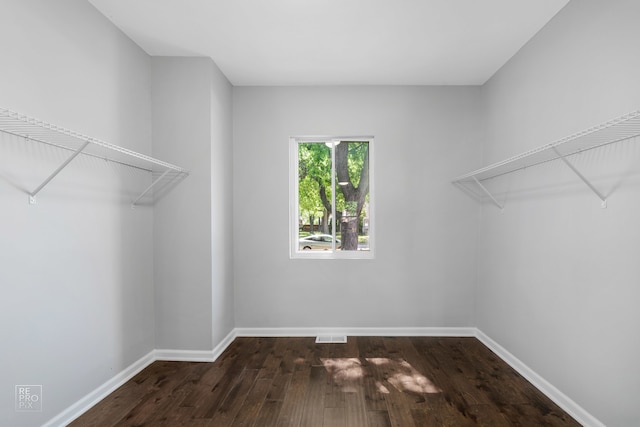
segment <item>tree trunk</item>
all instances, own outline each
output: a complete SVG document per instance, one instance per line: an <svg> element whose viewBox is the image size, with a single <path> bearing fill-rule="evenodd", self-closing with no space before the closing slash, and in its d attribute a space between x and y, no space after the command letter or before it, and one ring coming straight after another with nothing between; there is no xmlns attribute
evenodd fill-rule
<svg viewBox="0 0 640 427"><path fill-rule="evenodd" d="M329 218L330 212L329 212L325 209L323 213L322 222L322 233L325 234L330 234L329 227Z"/></svg>
<svg viewBox="0 0 640 427"><path fill-rule="evenodd" d="M341 223L341 246L342 250L357 250L358 246L358 231L357 233L358 218L350 215L342 216Z"/></svg>
<svg viewBox="0 0 640 427"><path fill-rule="evenodd" d="M358 250L358 228L359 218L368 193L369 183L368 144L363 159L363 166L360 175L359 186L356 188L353 184L349 175L348 164L348 157L349 143L341 143L335 147L336 167L336 171L339 186L344 196L347 207L346 214L341 217L341 240L342 250Z"/></svg>

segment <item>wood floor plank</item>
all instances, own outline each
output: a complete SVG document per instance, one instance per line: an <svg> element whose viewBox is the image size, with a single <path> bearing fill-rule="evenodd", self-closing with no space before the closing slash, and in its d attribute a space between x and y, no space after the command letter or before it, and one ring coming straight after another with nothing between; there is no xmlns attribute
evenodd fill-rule
<svg viewBox="0 0 640 427"><path fill-rule="evenodd" d="M570 425L575 425L570 423L576 422L571 417L559 408L547 411L547 409L542 410L534 405L526 404L520 404L516 405L508 405L504 408L505 414L514 425L534 425L554 427Z"/></svg>
<svg viewBox="0 0 640 427"><path fill-rule="evenodd" d="M384 410L377 410L373 411L367 411L368 427L391 427L391 422L389 418L388 411ZM420 426L426 426L426 424L420 424Z"/></svg>
<svg viewBox="0 0 640 427"><path fill-rule="evenodd" d="M345 410L347 427L369 427L368 415L363 392L361 391L357 391L355 392L350 392L345 394Z"/></svg>
<svg viewBox="0 0 640 427"><path fill-rule="evenodd" d="M128 382L123 387L119 388L97 405L87 411L82 417L82 424L77 420L69 425L75 427L85 426L92 427L101 425L105 419L119 420L126 417L142 400L145 392L140 388L147 388L132 382Z"/></svg>
<svg viewBox="0 0 640 427"><path fill-rule="evenodd" d="M264 402L270 386L271 380L267 379L258 379L255 380L252 388L248 393L242 404L241 409L233 421L231 425L236 427L241 426L252 426L260 411Z"/></svg>
<svg viewBox="0 0 640 427"><path fill-rule="evenodd" d="M469 415L477 425L491 427L510 427L513 425L507 418L504 413L504 408L500 408L493 405L474 405L469 408Z"/></svg>
<svg viewBox="0 0 640 427"><path fill-rule="evenodd" d="M270 385L270 389L267 395L266 399L271 400L277 400L282 401L287 393L288 388L290 384L293 373L286 373L279 372L272 380Z"/></svg>
<svg viewBox="0 0 640 427"><path fill-rule="evenodd" d="M327 383L325 387L324 406L326 408L345 408L345 393L343 390L343 385L335 381L330 374L327 377Z"/></svg>
<svg viewBox="0 0 640 427"><path fill-rule="evenodd" d="M215 412L212 417L212 425L219 427L225 427L231 425L238 414L242 409L249 392L253 387L255 381L258 374L258 369L245 369L236 383L231 389L220 406Z"/></svg>
<svg viewBox="0 0 640 427"><path fill-rule="evenodd" d="M245 363L246 369L260 369L264 367L265 361L269 355L275 344L276 340L275 338L258 338L256 344L257 344L253 352Z"/></svg>
<svg viewBox="0 0 640 427"><path fill-rule="evenodd" d="M207 368L206 363L193 363L188 370L178 370L182 373L183 379L178 385L169 391L169 395L162 399L157 398L159 407L151 414L144 419L145 424L152 425L171 424L178 425L188 420L190 424L195 424L200 423L190 419L191 407L188 411L182 407L182 403L187 396L191 393L194 388L200 388L199 382L203 375L203 370ZM189 368L189 365L184 366ZM177 364L179 362L172 362Z"/></svg>
<svg viewBox="0 0 640 427"><path fill-rule="evenodd" d="M351 427L347 422L346 415L346 411L344 407L325 407L323 415L323 423L318 426L327 427Z"/></svg>
<svg viewBox="0 0 640 427"><path fill-rule="evenodd" d="M385 398L386 394L386 388L382 382L374 376L373 368L370 364L366 364L363 368L364 370L363 387L363 391L366 407L368 411L387 411L387 403Z"/></svg>
<svg viewBox="0 0 640 427"><path fill-rule="evenodd" d="M272 379L281 371L281 367L284 355L286 349L282 348L282 344L278 345L278 343L282 343L284 341L277 341L270 352L267 356L262 366L258 368L261 370L258 375L258 379Z"/></svg>
<svg viewBox="0 0 640 427"><path fill-rule="evenodd" d="M191 396L187 397L183 402L183 406L189 406L194 407L193 418L204 418L211 419L235 384L243 373L243 366L240 364L234 364L226 372L222 371L217 381L212 387L200 388L193 391Z"/></svg>
<svg viewBox="0 0 640 427"><path fill-rule="evenodd" d="M257 416L254 425L255 427L270 426L276 426L284 401L282 400L271 400L267 399L263 404Z"/></svg>
<svg viewBox="0 0 640 427"><path fill-rule="evenodd" d="M285 395L283 403L276 425L280 427L299 426L301 421L304 408L302 403L306 393L310 378L311 369L309 366L308 369L298 370L292 374L291 382Z"/></svg>
<svg viewBox="0 0 640 427"><path fill-rule="evenodd" d="M328 426L368 427L481 426L493 427L525 426L578 427L578 423L475 338L423 337L349 337L347 344L316 344L313 338L259 338L241 337L234 340L215 363L180 362L154 362L72 423L72 427L99 426L181 426L204 427L245 426L267 427Z"/></svg>
<svg viewBox="0 0 640 427"><path fill-rule="evenodd" d="M453 401L450 396L445 395L441 403L437 408L435 415L436 425L447 426L452 426L469 427L477 425L473 415L468 407L465 406L458 401Z"/></svg>
<svg viewBox="0 0 640 427"><path fill-rule="evenodd" d="M181 395L179 399L174 399L173 391L185 383L185 373L188 374L193 364L185 365L181 366L178 362L165 362L164 365L167 369L157 376L153 386L136 407L131 410L120 422L124 425L139 425L153 418L164 411L168 405L177 404L185 397Z"/></svg>
<svg viewBox="0 0 640 427"><path fill-rule="evenodd" d="M310 372L309 380L303 403L303 411L300 425L306 427L320 426L323 424L324 408L324 401L325 389L327 382L327 372L324 366L312 366Z"/></svg>
<svg viewBox="0 0 640 427"><path fill-rule="evenodd" d="M413 416L411 414L411 405L403 399L401 393L393 389L388 396L388 413L390 421L390 425L393 427L422 427L415 424Z"/></svg>
<svg viewBox="0 0 640 427"><path fill-rule="evenodd" d="M429 366L434 367L431 371L434 384L440 389L447 404L437 406L443 417L451 421L461 419L455 422L467 422L466 418L469 405L489 403L490 399L486 393L478 390L476 384L469 381L465 375L469 361L467 355L460 353L459 338L434 338L427 342L420 340L412 340L419 354L425 355L424 360Z"/></svg>

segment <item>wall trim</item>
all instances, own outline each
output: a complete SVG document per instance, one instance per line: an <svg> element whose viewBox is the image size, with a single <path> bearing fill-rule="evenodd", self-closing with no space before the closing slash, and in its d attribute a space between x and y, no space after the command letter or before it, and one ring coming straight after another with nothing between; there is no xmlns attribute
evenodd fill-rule
<svg viewBox="0 0 640 427"><path fill-rule="evenodd" d="M45 423L42 427L65 426L87 411L138 373L155 361L154 349L147 354L136 361L94 390Z"/></svg>
<svg viewBox="0 0 640 427"><path fill-rule="evenodd" d="M220 356L227 348L233 341L237 335L236 329L234 328L228 333L212 351L215 362Z"/></svg>
<svg viewBox="0 0 640 427"><path fill-rule="evenodd" d="M155 349L154 353L156 361L169 361L192 362L213 362L214 360L213 350L185 350L163 349Z"/></svg>
<svg viewBox="0 0 640 427"><path fill-rule="evenodd" d="M218 345L211 350L186 350L164 349L156 349L154 352L155 360L162 361L175 361L198 362L214 362L231 343L236 338L236 332L234 328L226 335Z"/></svg>
<svg viewBox="0 0 640 427"><path fill-rule="evenodd" d="M477 328L471 327L345 327L307 327L277 328L235 328L236 336L241 337L313 337L319 335L336 335L359 336L458 336L475 337Z"/></svg>
<svg viewBox="0 0 640 427"><path fill-rule="evenodd" d="M541 392L554 402L581 424L586 427L607 427L574 401L555 387L523 362L491 338L480 330L476 328L476 338L519 373L532 384Z"/></svg>

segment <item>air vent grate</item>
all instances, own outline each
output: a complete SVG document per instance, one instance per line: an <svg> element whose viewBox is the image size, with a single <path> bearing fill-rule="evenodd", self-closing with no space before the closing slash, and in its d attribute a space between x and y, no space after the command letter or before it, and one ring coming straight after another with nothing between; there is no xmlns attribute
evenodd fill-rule
<svg viewBox="0 0 640 427"><path fill-rule="evenodd" d="M316 343L347 343L347 336L345 335L318 335L316 338Z"/></svg>

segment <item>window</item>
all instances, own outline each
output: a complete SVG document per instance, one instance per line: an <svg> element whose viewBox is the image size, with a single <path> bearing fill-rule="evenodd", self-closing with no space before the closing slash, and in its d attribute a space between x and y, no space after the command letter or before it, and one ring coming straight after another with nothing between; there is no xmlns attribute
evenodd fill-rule
<svg viewBox="0 0 640 427"><path fill-rule="evenodd" d="M372 258L374 246L373 231L373 137L332 138L318 137L307 138L297 137L290 140L291 163L290 168L290 201L291 205L290 220L291 233L290 252L292 258Z"/></svg>

